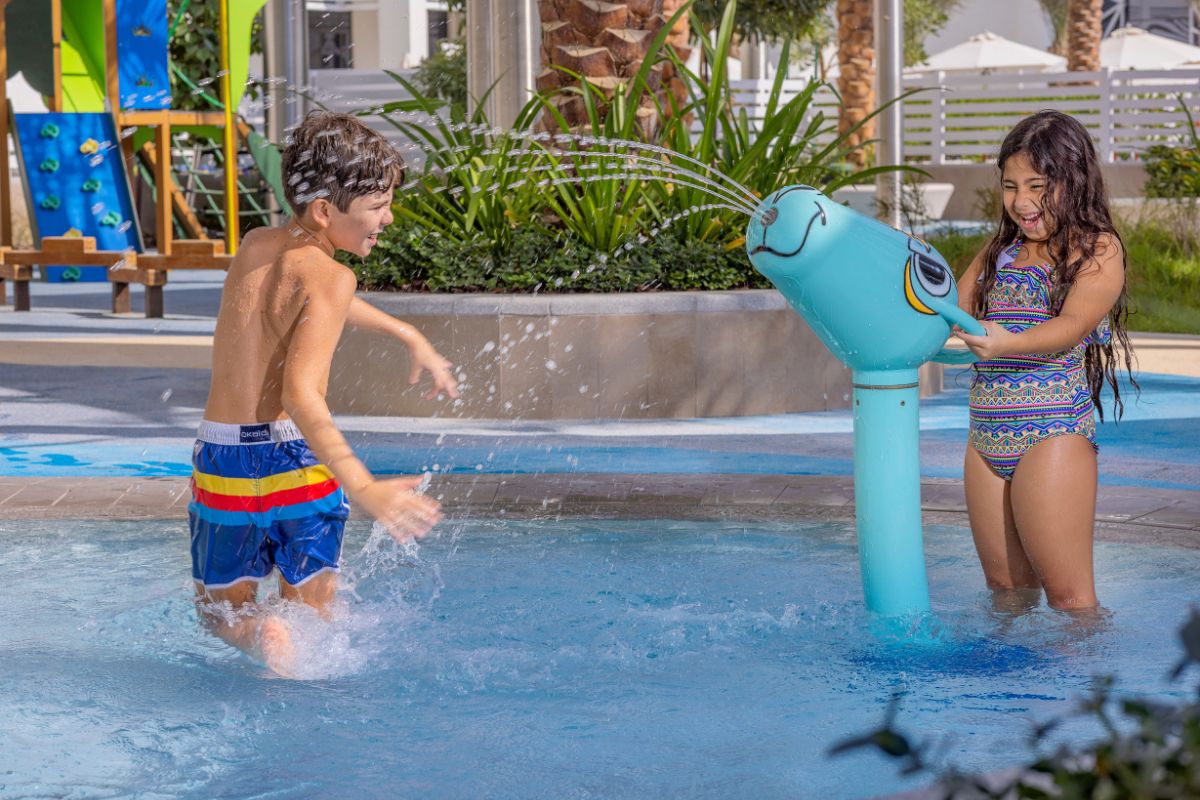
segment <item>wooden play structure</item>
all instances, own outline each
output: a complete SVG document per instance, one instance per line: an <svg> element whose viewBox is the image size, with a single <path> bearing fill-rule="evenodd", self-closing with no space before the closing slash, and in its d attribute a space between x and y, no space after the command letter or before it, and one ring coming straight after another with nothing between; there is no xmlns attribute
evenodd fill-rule
<svg viewBox="0 0 1200 800"><path fill-rule="evenodd" d="M172 269L226 269L238 247L239 219L237 173L238 137L252 134L235 116L247 78L251 22L267 0L207 0L220 3L221 72L219 78L221 111L184 111L171 109L167 44L169 33L166 0L0 0L0 68L7 77L10 53L19 51L29 59L29 45L18 48L9 36L29 36L49 14L48 64L12 64L14 71L44 69L48 111L41 114L12 114L4 85L0 84L0 277L0 304L6 303L6 283L13 283L13 310L28 311L35 265L47 280L107 280L112 286L112 312L130 312L130 284L145 286L145 316L163 316L163 288ZM171 159L172 130L181 129L221 130L224 171L224 240L208 238L176 182ZM144 251L139 221L131 199L130 177L139 156L149 168L155 194L154 252ZM35 248L14 250L12 190L9 169L9 132L14 137ZM175 220L194 239L174 239Z"/></svg>

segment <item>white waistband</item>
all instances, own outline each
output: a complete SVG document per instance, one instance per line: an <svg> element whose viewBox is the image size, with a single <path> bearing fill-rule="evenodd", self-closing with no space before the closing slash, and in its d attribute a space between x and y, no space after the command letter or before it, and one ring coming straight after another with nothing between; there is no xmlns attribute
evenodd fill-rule
<svg viewBox="0 0 1200 800"><path fill-rule="evenodd" d="M292 419L282 419L264 423L236 424L215 422L204 420L200 423L197 436L200 441L221 445L244 445L293 441L304 437Z"/></svg>

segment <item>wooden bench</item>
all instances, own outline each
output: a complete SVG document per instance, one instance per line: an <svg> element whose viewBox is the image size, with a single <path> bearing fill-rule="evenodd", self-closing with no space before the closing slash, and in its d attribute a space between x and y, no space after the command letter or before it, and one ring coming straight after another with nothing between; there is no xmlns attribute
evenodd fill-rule
<svg viewBox="0 0 1200 800"><path fill-rule="evenodd" d="M12 281L14 289L14 311L30 311L29 283L33 280L33 265L70 265L107 267L107 280L112 284L112 309L114 313L128 313L131 309L129 284L138 283L146 287L145 314L146 318L160 318L164 315L163 292L171 269L227 269L233 257L225 254L224 242L219 240L176 240L169 254L138 254L133 251L110 251L96 250L95 237L43 237L41 248L34 250L0 249L0 298L4 280Z"/></svg>

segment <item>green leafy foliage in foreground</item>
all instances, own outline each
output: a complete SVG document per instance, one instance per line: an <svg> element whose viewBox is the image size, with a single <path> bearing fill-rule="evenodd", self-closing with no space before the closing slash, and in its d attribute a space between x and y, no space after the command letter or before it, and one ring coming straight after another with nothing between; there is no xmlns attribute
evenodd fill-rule
<svg viewBox="0 0 1200 800"><path fill-rule="evenodd" d="M483 235L464 241L441 236L399 217L383 236L369 260L351 264L364 288L443 292L627 292L631 291L754 288L769 288L769 283L752 269L744 251L702 241L682 242L670 237L657 238L605 260L601 252L574 239L568 231L554 233L542 227L520 228L512 233L505 248L498 249Z"/></svg>
<svg viewBox="0 0 1200 800"><path fill-rule="evenodd" d="M985 798L1014 798L1080 800L1085 798L1147 800L1200 797L1200 691L1192 701L1175 704L1132 697L1113 697L1113 680L1104 678L1080 704L1079 713L1097 719L1106 734L1102 740L1082 747L1063 745L1043 752L1048 735L1060 725L1057 720L1035 726L1031 731L1032 761L1000 774L983 778L938 768L931 763L933 742L917 742L895 727L898 703L894 701L881 728L839 743L830 748L833 755L861 750L875 750L900 762L903 775L926 773L940 777L939 795L950 800ZM1200 614L1194 609L1179 634L1185 652L1174 673L1175 680L1191 665L1200 665Z"/></svg>
<svg viewBox="0 0 1200 800"><path fill-rule="evenodd" d="M1130 308L1129 325L1131 330L1200 335L1200 235L1169 215L1146 221L1117 223L1127 250ZM930 243L941 252L959 277L964 272L975 255L987 244L990 233L973 234L946 234L930 238Z"/></svg>

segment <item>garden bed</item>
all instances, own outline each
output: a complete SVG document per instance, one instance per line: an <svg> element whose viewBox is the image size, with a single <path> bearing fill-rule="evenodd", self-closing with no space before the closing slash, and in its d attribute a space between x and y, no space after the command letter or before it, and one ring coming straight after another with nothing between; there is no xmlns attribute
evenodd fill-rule
<svg viewBox="0 0 1200 800"><path fill-rule="evenodd" d="M774 289L719 292L665 292L632 294L524 295L475 294L447 295L364 293L366 301L419 327L465 376L462 401L423 400L423 389L407 386L407 352L400 343L348 330L334 359L329 391L331 409L346 414L526 419L681 418L770 414L847 408L851 392L850 371L835 358ZM921 371L923 394L941 390L941 368L927 364Z"/></svg>

